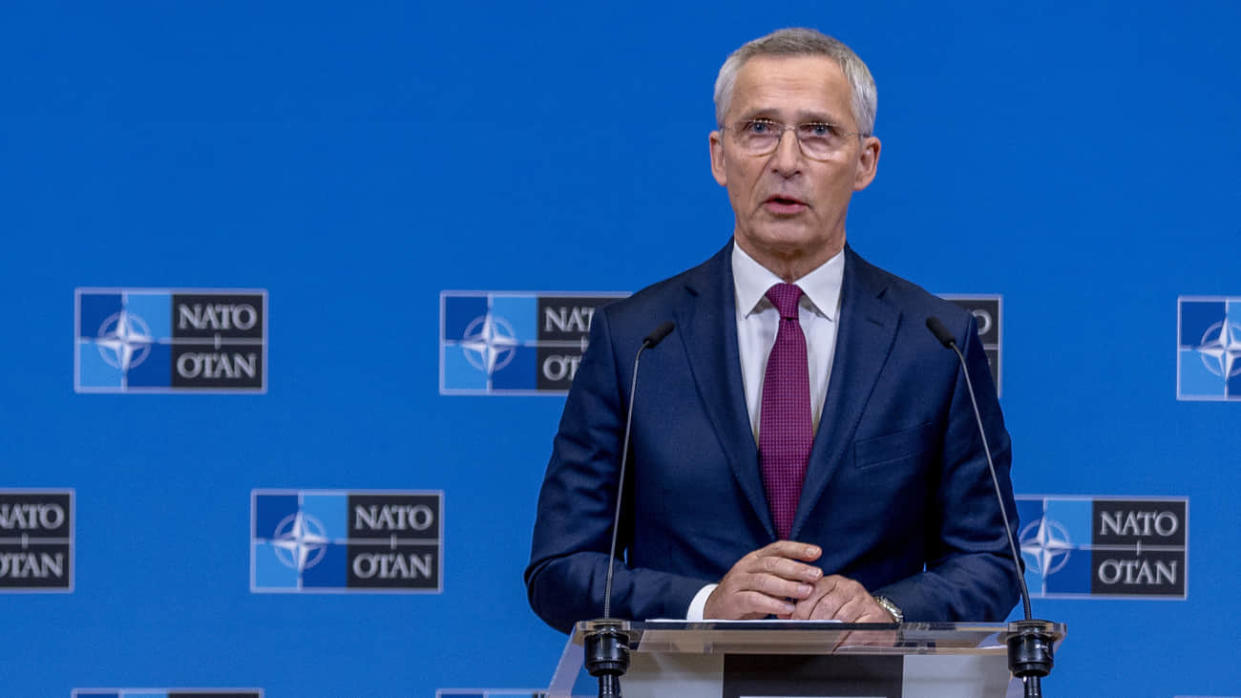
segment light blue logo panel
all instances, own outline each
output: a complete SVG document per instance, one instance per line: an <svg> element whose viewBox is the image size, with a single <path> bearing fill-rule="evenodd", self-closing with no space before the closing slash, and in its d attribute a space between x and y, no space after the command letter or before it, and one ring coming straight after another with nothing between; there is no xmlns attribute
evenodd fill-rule
<svg viewBox="0 0 1241 698"><path fill-rule="evenodd" d="M544 698L548 692L536 688L441 688L436 693L436 698Z"/></svg>
<svg viewBox="0 0 1241 698"><path fill-rule="evenodd" d="M1185 297L1178 298L1177 399L1182 400L1209 401L1241 401L1241 297Z"/></svg>
<svg viewBox="0 0 1241 698"><path fill-rule="evenodd" d="M166 346L171 343L171 292L122 289L79 290L76 299L77 328L76 337L77 370L75 388L80 392L125 392L137 386L166 388L170 385L170 357ZM152 386L151 375L158 377Z"/></svg>
<svg viewBox="0 0 1241 698"><path fill-rule="evenodd" d="M590 294L476 291L446 291L441 293L440 347L440 393L447 395L519 395L564 394L568 390L587 345L591 321L598 308L624 295L613 293Z"/></svg>
<svg viewBox="0 0 1241 698"><path fill-rule="evenodd" d="M1027 586L1033 598L1059 598L1122 597L1129 598L1186 598L1188 499L1180 498L1057 496L1017 496L1017 506L1021 524L1019 539Z"/></svg>
<svg viewBox="0 0 1241 698"><path fill-rule="evenodd" d="M254 490L251 496L251 591L255 593L295 593L438 592L442 586L442 492L290 490Z"/></svg>
<svg viewBox="0 0 1241 698"><path fill-rule="evenodd" d="M143 289L139 288L82 288L75 291L75 391L81 393L260 392L266 391L266 291L258 290Z"/></svg>
<svg viewBox="0 0 1241 698"><path fill-rule="evenodd" d="M263 698L263 689L259 688L73 688L72 698Z"/></svg>
<svg viewBox="0 0 1241 698"><path fill-rule="evenodd" d="M343 589L346 585L344 566L346 556L334 549L347 545L347 494L311 492L267 492L255 491L252 497L252 592L299 592L310 587L325 590Z"/></svg>
<svg viewBox="0 0 1241 698"><path fill-rule="evenodd" d="M533 392L538 388L532 360L514 361L524 354L521 348L537 346L537 297L531 294L463 293L444 295L441 328L442 368L441 391L451 393Z"/></svg>

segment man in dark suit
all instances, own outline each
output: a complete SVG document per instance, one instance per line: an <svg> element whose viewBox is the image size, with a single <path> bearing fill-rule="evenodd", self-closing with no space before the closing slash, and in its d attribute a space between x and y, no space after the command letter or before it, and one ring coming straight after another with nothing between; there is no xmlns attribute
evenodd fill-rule
<svg viewBox="0 0 1241 698"><path fill-rule="evenodd" d="M783 30L745 45L726 60L716 84L717 131L710 133L711 171L728 192L736 220L733 240L706 263L598 311L592 322L590 344L571 388L541 492L526 583L532 608L551 626L567 631L575 621L601 616L612 517L634 357L646 335L665 320L677 323L673 334L642 357L620 534L624 557L617 566L612 615L629 618L743 619L768 617L868 622L1000 620L1014 607L1017 581L958 362L924 328L927 317L941 317L964 349L1009 511L1013 512L1009 441L972 315L864 261L845 242L845 220L850 197L875 177L881 142L873 136L876 88L865 65L843 44L812 30Z"/></svg>

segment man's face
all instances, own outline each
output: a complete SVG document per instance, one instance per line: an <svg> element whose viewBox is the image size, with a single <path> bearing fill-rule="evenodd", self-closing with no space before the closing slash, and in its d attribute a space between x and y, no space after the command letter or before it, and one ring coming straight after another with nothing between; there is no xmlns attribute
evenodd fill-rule
<svg viewBox="0 0 1241 698"><path fill-rule="evenodd" d="M793 131L786 132L773 152L761 156L741 152L733 127L747 120L766 119L789 126L809 122L831 123L855 134L859 129L851 111L851 87L836 62L821 56L761 56L748 60L739 70L723 130L710 133L711 164L714 178L727 189L736 220L736 242L759 262L783 276L782 269L794 268L804 274L836 254L844 246L846 213L852 192L862 190L874 179L880 148L879 139L848 136L837 150L821 161L804 156Z"/></svg>

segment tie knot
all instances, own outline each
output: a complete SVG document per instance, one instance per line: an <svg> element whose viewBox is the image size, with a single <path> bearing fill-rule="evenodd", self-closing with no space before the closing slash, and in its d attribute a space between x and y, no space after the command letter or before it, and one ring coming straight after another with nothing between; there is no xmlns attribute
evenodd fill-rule
<svg viewBox="0 0 1241 698"><path fill-rule="evenodd" d="M798 304L804 292L797 285L786 283L779 283L769 288L765 295L776 308L783 319L799 319Z"/></svg>

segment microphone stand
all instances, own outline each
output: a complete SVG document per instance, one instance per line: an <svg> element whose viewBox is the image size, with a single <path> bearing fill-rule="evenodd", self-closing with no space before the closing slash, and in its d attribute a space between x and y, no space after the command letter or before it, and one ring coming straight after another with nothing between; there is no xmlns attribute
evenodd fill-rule
<svg viewBox="0 0 1241 698"><path fill-rule="evenodd" d="M675 327L673 322L665 322L645 338L635 357L628 412L619 475L608 568L605 586L603 617L592 622L592 628L584 637L585 666L589 674L598 679L598 698L621 698L620 677L626 673L629 665L629 637L622 620L611 617L611 600L622 500L636 392L639 364L643 352L661 342Z"/></svg>
<svg viewBox="0 0 1241 698"><path fill-rule="evenodd" d="M1048 676L1054 664L1052 637L1047 631L1048 622L1032 618L1031 601L1022 570L1022 566L993 461L973 386L965 359L953 336L937 317L928 317L925 324L945 348L953 349L960 362L985 454L988 467L998 500L1005 532L1015 566L1023 605L1024 619L1010 624L1016 630L1007 640L1009 668L1012 674L1023 681L1025 698L1042 698L1041 678Z"/></svg>

